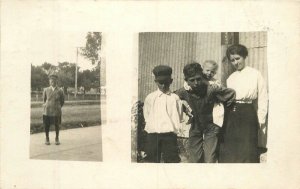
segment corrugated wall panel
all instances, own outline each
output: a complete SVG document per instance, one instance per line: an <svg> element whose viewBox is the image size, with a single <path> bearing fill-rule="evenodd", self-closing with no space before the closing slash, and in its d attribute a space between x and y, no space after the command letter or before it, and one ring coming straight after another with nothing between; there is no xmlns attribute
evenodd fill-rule
<svg viewBox="0 0 300 189"><path fill-rule="evenodd" d="M171 66L173 69L173 78L174 80L171 86L171 91L182 87L183 81L183 74L182 72L184 65L194 60L196 56L196 47L197 33L140 33L139 36L139 100L143 101L147 94L157 89L157 88L154 82L154 77L152 73L152 69L156 66L162 64Z"/></svg>
<svg viewBox="0 0 300 189"><path fill-rule="evenodd" d="M173 69L173 76L174 80L170 90L175 90L182 86L184 80L182 72L184 65L192 61L196 61L202 64L204 61L209 59L214 60L220 65L222 60L221 43L221 33L140 33L139 38L139 99L143 101L147 94L157 89L154 81L154 77L152 74L152 70L156 65L163 64L170 65ZM246 60L246 64L259 70L267 81L268 77L266 52L267 48L267 32L246 32L239 34L239 43L243 44L248 48L249 54L248 58ZM221 79L221 65L219 71L216 77L217 79Z"/></svg>
<svg viewBox="0 0 300 189"><path fill-rule="evenodd" d="M197 40L196 57L196 61L198 62L202 65L205 60L212 60L216 61L219 65L219 67L217 75L215 77L220 80L221 76L221 71L220 67L221 61L221 33L197 33Z"/></svg>
<svg viewBox="0 0 300 189"><path fill-rule="evenodd" d="M267 84L268 82L268 77L267 56L267 32L241 32L239 36L240 37L239 42L241 44L245 45L248 49L249 54L247 59L246 60L246 65L258 69L262 74L266 81Z"/></svg>

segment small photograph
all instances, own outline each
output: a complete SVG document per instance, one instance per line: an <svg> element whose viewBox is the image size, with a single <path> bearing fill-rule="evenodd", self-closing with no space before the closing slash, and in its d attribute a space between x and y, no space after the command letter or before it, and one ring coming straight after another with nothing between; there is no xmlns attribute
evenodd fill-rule
<svg viewBox="0 0 300 189"><path fill-rule="evenodd" d="M33 35L32 43L31 66L31 106L30 139L30 159L58 160L87 161L102 161L102 138L101 127L106 123L106 85L105 58L103 54L103 36L101 32L71 32L39 31Z"/></svg>
<svg viewBox="0 0 300 189"><path fill-rule="evenodd" d="M132 162L145 163L265 163L267 159L268 95L267 40L267 32L263 31L256 32L225 32L203 33L178 32L174 33L166 32L153 32L139 33L138 46L139 59L138 64L138 93L134 98L132 110L131 147Z"/></svg>

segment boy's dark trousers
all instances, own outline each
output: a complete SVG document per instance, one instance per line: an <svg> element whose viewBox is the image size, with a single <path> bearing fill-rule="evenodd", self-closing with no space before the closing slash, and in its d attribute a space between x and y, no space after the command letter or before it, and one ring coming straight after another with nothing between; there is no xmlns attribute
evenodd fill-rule
<svg viewBox="0 0 300 189"><path fill-rule="evenodd" d="M49 139L49 136L50 124L45 124L45 129L46 139ZM60 138L59 137L59 126L60 125L56 124L55 125L56 139Z"/></svg>
<svg viewBox="0 0 300 189"><path fill-rule="evenodd" d="M193 118L191 122L191 127L189 133L188 147L189 157L189 161L194 163L205 162L210 162L212 163L217 161L218 134L220 129L221 128L213 123L213 112L214 102L218 101L230 103L235 99L235 93L233 90L221 87L217 88L212 87L209 85L206 89L201 92L193 91L188 91L183 88L176 91L176 94L183 100L187 101L192 110Z"/></svg>
<svg viewBox="0 0 300 189"><path fill-rule="evenodd" d="M61 122L61 117L59 116L49 116L43 115L43 121L45 128L46 140L49 140L49 133L50 127L52 124L55 125L56 137L57 140L59 137L59 128L60 130L59 126Z"/></svg>
<svg viewBox="0 0 300 189"><path fill-rule="evenodd" d="M189 160L190 163L215 163L217 160L217 154L218 138L218 134L221 128L214 124L209 124L203 129L190 129L189 134L188 144Z"/></svg>
<svg viewBox="0 0 300 189"><path fill-rule="evenodd" d="M145 148L147 156L146 159L147 162L158 163L160 163L161 158L161 154L162 154L164 163L176 163L180 162L179 151L179 149L177 143L177 136L175 133L169 132L167 133L149 133L147 136L147 140Z"/></svg>

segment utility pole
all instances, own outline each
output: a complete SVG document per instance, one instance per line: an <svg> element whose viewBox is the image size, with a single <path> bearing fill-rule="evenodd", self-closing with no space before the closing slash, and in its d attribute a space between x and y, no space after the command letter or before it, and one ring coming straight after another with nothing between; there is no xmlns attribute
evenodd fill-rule
<svg viewBox="0 0 300 189"><path fill-rule="evenodd" d="M77 79L78 75L77 77L78 67L78 48L80 47L76 47L76 62L75 77L75 100L77 97Z"/></svg>

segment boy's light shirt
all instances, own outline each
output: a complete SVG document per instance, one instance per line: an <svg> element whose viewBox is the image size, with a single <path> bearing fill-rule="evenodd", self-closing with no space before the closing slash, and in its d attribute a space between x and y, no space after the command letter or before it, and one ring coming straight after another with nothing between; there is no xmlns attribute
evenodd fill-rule
<svg viewBox="0 0 300 189"><path fill-rule="evenodd" d="M170 92L164 93L159 90L151 93L146 97L144 104L144 116L146 124L145 129L148 133L162 133L173 132L178 134L181 126L182 118L182 104L179 98L176 94Z"/></svg>
<svg viewBox="0 0 300 189"><path fill-rule="evenodd" d="M54 86L50 86L53 92L57 87L58 86L52 87Z"/></svg>
<svg viewBox="0 0 300 189"><path fill-rule="evenodd" d="M257 113L260 125L265 123L268 107L268 99L267 88L263 77L262 76L260 72L253 68L246 66L243 70L232 73L227 80L227 87L234 89L236 92L236 100L247 101L252 101L257 99L258 101L258 108Z"/></svg>

